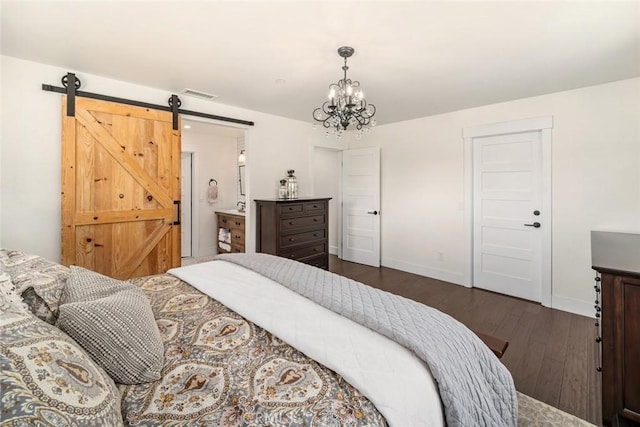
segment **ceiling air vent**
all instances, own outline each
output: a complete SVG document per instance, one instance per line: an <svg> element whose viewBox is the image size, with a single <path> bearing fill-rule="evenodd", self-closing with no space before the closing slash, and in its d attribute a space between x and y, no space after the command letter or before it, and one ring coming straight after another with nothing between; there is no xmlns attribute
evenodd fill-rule
<svg viewBox="0 0 640 427"><path fill-rule="evenodd" d="M186 88L179 93L181 93L190 96L212 101L218 98L218 97L219 96L192 89Z"/></svg>

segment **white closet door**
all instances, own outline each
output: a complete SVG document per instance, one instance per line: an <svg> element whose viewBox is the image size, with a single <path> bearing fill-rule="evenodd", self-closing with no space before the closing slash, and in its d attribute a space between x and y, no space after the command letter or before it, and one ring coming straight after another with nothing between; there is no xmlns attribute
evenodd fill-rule
<svg viewBox="0 0 640 427"><path fill-rule="evenodd" d="M342 168L343 190L342 226L343 232L342 246L343 246L342 256L344 260L375 266L380 266L380 148L371 148L348 150L343 151L343 164Z"/></svg>
<svg viewBox="0 0 640 427"><path fill-rule="evenodd" d="M543 227L550 226L547 220L551 214L542 211L542 152L540 131L473 138L474 223L473 280L474 286L501 293L540 302L542 290Z"/></svg>

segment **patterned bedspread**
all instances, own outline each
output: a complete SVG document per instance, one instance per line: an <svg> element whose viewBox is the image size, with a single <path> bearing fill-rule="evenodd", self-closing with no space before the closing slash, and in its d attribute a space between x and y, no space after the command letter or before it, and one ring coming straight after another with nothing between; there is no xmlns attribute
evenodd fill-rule
<svg viewBox="0 0 640 427"><path fill-rule="evenodd" d="M162 425L280 426L383 426L387 423L371 402L334 372L310 359L290 346L184 282L170 275L158 275L131 280L141 287L149 298L165 345L165 365L161 381L139 385L119 386L122 396L122 411L125 425Z"/></svg>

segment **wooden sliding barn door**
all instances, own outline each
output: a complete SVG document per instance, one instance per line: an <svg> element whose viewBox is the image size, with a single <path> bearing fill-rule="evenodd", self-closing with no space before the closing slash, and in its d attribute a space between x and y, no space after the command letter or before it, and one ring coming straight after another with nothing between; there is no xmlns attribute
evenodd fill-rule
<svg viewBox="0 0 640 427"><path fill-rule="evenodd" d="M76 98L75 117L67 116L66 97L63 97L62 156L62 262L85 267L116 278L122 279L160 273L181 264L179 222L181 139L180 128L172 130L172 113L163 111L84 98Z"/></svg>

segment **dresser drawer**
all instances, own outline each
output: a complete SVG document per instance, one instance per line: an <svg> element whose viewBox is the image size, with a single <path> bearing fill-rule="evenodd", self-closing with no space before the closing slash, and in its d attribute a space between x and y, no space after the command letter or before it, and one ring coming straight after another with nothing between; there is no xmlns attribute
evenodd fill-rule
<svg viewBox="0 0 640 427"><path fill-rule="evenodd" d="M283 249L312 241L325 239L326 235L326 231L324 229L321 229L302 233L292 234L280 237L280 247Z"/></svg>
<svg viewBox="0 0 640 427"><path fill-rule="evenodd" d="M303 204L299 203L301 204L291 204L279 205L278 208L278 212L279 216L286 216L289 214L303 213Z"/></svg>
<svg viewBox="0 0 640 427"><path fill-rule="evenodd" d="M245 239L245 234L243 230L239 230L233 229L231 231L231 243L234 244L239 244L244 245Z"/></svg>
<svg viewBox="0 0 640 427"><path fill-rule="evenodd" d="M219 226L222 227L230 229L234 229L243 230L245 229L245 224L244 220L228 216L220 216L219 219Z"/></svg>
<svg viewBox="0 0 640 427"><path fill-rule="evenodd" d="M310 246L293 250L285 251L282 252L282 256L290 259L297 260L302 260L306 258L312 257L326 253L326 243L321 243L314 245Z"/></svg>
<svg viewBox="0 0 640 427"><path fill-rule="evenodd" d="M325 215L314 215L316 216L301 217L285 219L280 219L280 226L282 230L288 230L292 229L323 225L325 224Z"/></svg>
<svg viewBox="0 0 640 427"><path fill-rule="evenodd" d="M321 212L325 211L327 203L328 202L322 201L320 202L314 202L304 203L303 207L303 211L306 212Z"/></svg>
<svg viewBox="0 0 640 427"><path fill-rule="evenodd" d="M233 244L231 247L231 253L245 253L245 248L243 244L242 245L238 244Z"/></svg>

